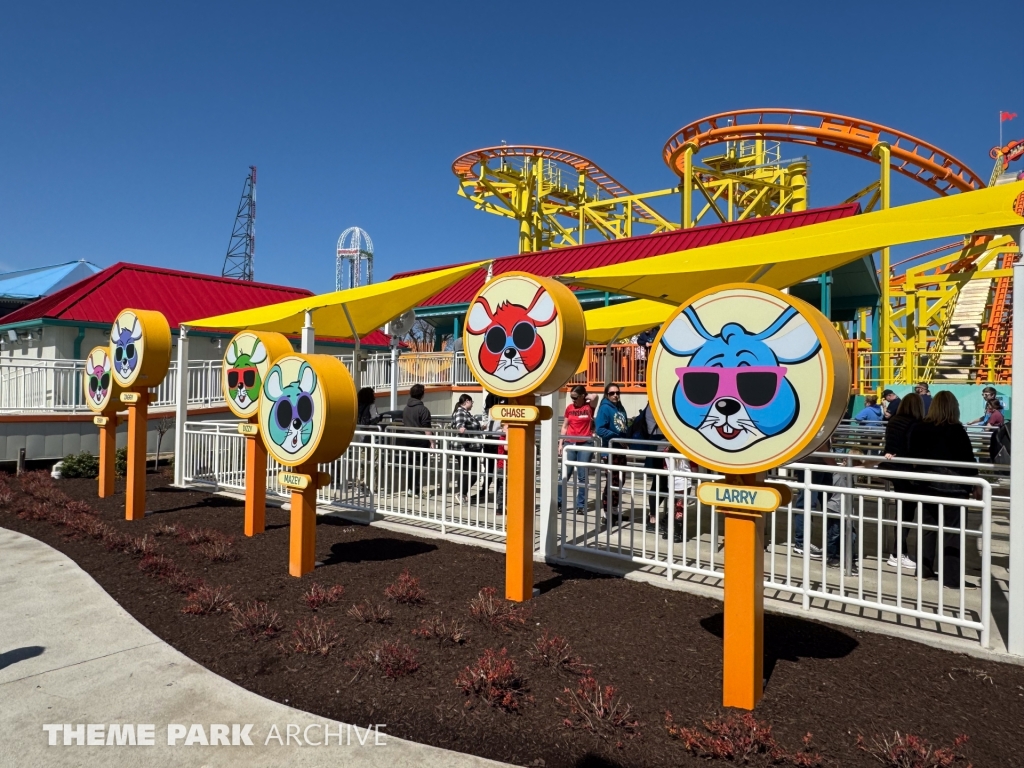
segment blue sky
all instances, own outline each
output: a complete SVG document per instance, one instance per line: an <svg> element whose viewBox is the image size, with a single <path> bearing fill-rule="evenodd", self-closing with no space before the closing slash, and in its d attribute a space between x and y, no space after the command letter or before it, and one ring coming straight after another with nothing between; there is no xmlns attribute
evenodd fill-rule
<svg viewBox="0 0 1024 768"><path fill-rule="evenodd" d="M5 7L0 42L0 269L15 269L85 258L104 266L123 260L219 274L247 166L259 166L256 279L331 291L335 242L343 228L359 224L374 238L379 280L397 271L512 253L517 245L513 223L480 213L459 196L450 163L464 151L499 143L533 143L569 149L592 159L634 191L666 188L676 182L660 158L663 144L677 128L700 117L732 108L778 106L826 110L877 121L925 139L960 158L987 181L1001 109L1022 114L1005 126L1007 138L1024 138L1024 4L999 0L978 5L959 2L899 3L875 7L819 3L737 3L437 4L24 3ZM872 180L876 168L865 161L811 150L811 205L837 203ZM902 179L894 184L894 203L925 199L930 193Z"/></svg>

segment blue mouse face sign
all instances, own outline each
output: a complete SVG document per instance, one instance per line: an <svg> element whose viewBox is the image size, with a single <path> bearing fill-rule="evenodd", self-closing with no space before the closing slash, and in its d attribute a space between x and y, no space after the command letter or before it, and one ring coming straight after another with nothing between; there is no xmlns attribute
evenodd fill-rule
<svg viewBox="0 0 1024 768"><path fill-rule="evenodd" d="M285 381L286 375L279 364L269 370L263 396L272 403L268 425L270 439L279 450L293 457L305 452L313 435L316 404L313 396L318 396L316 374L309 364L302 362L293 380Z"/></svg>
<svg viewBox="0 0 1024 768"><path fill-rule="evenodd" d="M816 319L810 306L775 291L754 286L728 286L702 294L673 314L663 327L652 352L649 386L652 405L665 434L685 454L703 466L724 471L753 471L752 467L776 466L791 459L815 438L831 409L834 342L823 335L835 330Z"/></svg>

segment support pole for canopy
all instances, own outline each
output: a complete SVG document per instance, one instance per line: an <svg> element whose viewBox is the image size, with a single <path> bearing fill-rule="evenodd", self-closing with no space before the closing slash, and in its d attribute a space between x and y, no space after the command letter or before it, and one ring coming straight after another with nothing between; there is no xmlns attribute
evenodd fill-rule
<svg viewBox="0 0 1024 768"><path fill-rule="evenodd" d="M312 311L305 311L304 316L304 325L301 332L301 352L304 354L313 354L315 349L315 333L312 316Z"/></svg>
<svg viewBox="0 0 1024 768"><path fill-rule="evenodd" d="M391 354L390 369L390 410L395 412L398 408L398 391L399 369L398 363L400 338L393 334L390 338L390 350Z"/></svg>
<svg viewBox="0 0 1024 768"><path fill-rule="evenodd" d="M624 328L619 328L605 346L604 373L604 384L605 388L613 382L614 364L612 357L612 346L619 338Z"/></svg>
<svg viewBox="0 0 1024 768"><path fill-rule="evenodd" d="M175 450L174 481L176 486L183 486L186 466L185 455L185 430L188 414L188 376L189 352L188 327L182 323L179 327L177 354L177 378L175 384Z"/></svg>
<svg viewBox="0 0 1024 768"><path fill-rule="evenodd" d="M1015 463L1011 462L1010 500L1009 579L1009 619L1007 649L1011 654L1024 656L1024 461L1019 460ZM1024 339L1019 339L1014 345L1012 352L1012 370L1018 370L1012 381L1010 407L1016 406L1022 418L1011 420L1011 443L1016 440L1019 452L1024 444ZM1024 289L1014 290L1012 319L1017 329L1024 329ZM1013 278L1016 286L1024 286L1024 262L1013 267ZM1024 252L1024 227L1017 236L1018 247ZM981 620L989 620L986 615Z"/></svg>
<svg viewBox="0 0 1024 768"><path fill-rule="evenodd" d="M361 385L360 338L346 304L342 304L342 308L349 325L352 331L354 344L352 374L352 376L356 390L358 391Z"/></svg>

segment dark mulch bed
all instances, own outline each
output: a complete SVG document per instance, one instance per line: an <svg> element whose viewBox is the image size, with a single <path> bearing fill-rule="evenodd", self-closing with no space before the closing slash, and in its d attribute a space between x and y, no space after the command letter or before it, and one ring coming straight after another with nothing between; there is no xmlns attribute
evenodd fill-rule
<svg viewBox="0 0 1024 768"><path fill-rule="evenodd" d="M579 570L535 565L535 579L541 589L524 626L504 633L472 618L468 606L482 586L502 587L504 559L497 552L321 518L317 527L318 558L325 564L303 580L287 576L288 513L268 508L266 534L248 540L242 534L242 504L215 495L171 488L167 477L150 475L147 508L156 513L137 523L123 521L123 485L112 499L98 500L92 480L61 480L54 485L67 496L84 501L113 531L138 536L171 524L216 530L233 538L227 562L210 561L216 549L190 545L166 531L154 537L156 549L189 574L215 586L230 585L235 606L260 599L279 615L282 632L255 642L232 628L231 614L185 615L185 597L165 580L140 570L140 555L107 550L102 539L72 531L67 521L23 519L42 507L59 508L67 502L26 495L16 480L9 481L14 496L0 512L0 524L40 539L72 557L143 624L179 650L215 672L259 694L323 716L357 724L387 723L387 734L526 766L668 766L704 764L665 728L666 711L680 725L705 731L700 723L727 715L721 708L721 604L709 599ZM971 658L880 635L843 630L810 621L767 614L765 621L768 686L754 716L769 725L783 751L800 754L805 733L823 765L868 766L880 764L856 745L859 733L867 740L908 732L945 746L962 733L970 739L960 750L977 766L1017 765L1024 738L1024 668ZM599 736L587 731L557 699L568 700L565 688L578 689L579 674L536 664L528 654L544 631L563 637L601 685L612 684L632 710L617 726L601 726ZM512 713L467 696L454 681L488 649L504 649L516 661L528 687ZM296 622L313 616L302 595L314 583L345 586L341 601L320 608L316 615L331 622L340 642L324 657L288 651ZM350 664L381 640L395 640L416 650L417 671L394 680L371 668L358 675ZM470 638L455 647L412 635L422 620L438 615L463 621ZM386 598L383 591L407 569L429 596L423 604L400 604ZM350 607L365 600L386 604L393 616L390 625L363 623L348 615ZM626 726L635 719L641 722L637 736ZM759 755L750 764L769 764L769 756Z"/></svg>

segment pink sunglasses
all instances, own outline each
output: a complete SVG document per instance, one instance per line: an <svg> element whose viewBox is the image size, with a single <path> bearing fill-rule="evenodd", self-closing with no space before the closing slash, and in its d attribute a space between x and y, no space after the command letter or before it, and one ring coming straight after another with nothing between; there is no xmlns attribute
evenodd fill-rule
<svg viewBox="0 0 1024 768"><path fill-rule="evenodd" d="M741 367L681 367L676 369L683 395L690 404L697 406L705 406L722 397L730 397L742 401L746 406L758 408L768 406L775 398L788 369L781 366L745 366Z"/></svg>

